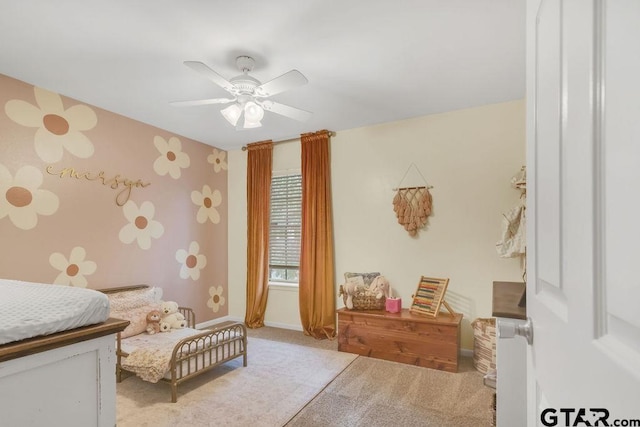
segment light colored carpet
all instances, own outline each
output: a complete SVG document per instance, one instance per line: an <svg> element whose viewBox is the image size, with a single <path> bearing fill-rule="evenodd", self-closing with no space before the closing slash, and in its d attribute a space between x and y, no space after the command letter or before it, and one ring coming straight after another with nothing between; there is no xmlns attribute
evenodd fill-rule
<svg viewBox="0 0 640 427"><path fill-rule="evenodd" d="M233 360L179 386L177 403L170 403L170 387L166 383L152 384L130 376L117 386L117 423L118 427L165 426L231 426L272 427L284 425L358 356L351 354L275 341L248 336L248 367L242 367L242 358Z"/></svg>
<svg viewBox="0 0 640 427"><path fill-rule="evenodd" d="M458 373L452 373L365 357L359 357L293 419L285 426L290 427L332 426L349 427L355 426L378 427L388 426L417 427L483 427L492 425L491 401L493 390L483 385L483 375L474 369L470 358L462 358L462 362Z"/></svg>
<svg viewBox="0 0 640 427"><path fill-rule="evenodd" d="M230 362L179 387L177 404L170 403L170 387L165 384L151 384L132 377L118 384L117 417L119 427L158 426L179 426L304 427L363 426L483 427L491 425L491 398L493 391L482 384L482 375L474 369L471 358L461 357L459 373L451 373L364 357L337 352L337 340L316 340L296 331L266 327L247 331L249 342L249 367L243 368L240 360Z"/></svg>
<svg viewBox="0 0 640 427"><path fill-rule="evenodd" d="M337 337L331 340L327 339L316 339L306 335L301 331L266 326L261 328L251 329L247 329L247 336L270 340L277 341L323 349L338 351L338 342Z"/></svg>

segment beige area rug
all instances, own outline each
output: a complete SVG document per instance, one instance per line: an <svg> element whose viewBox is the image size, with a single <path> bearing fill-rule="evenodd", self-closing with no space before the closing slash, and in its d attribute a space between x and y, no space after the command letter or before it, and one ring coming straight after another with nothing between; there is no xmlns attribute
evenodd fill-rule
<svg viewBox="0 0 640 427"><path fill-rule="evenodd" d="M492 413L491 406L493 390L483 385L483 375L474 369L470 358L462 358L462 362L458 373L451 373L365 357L359 357L295 417L285 426L289 427L312 426L358 426L375 427L379 426L416 427L483 427L492 425Z"/></svg>
<svg viewBox="0 0 640 427"><path fill-rule="evenodd" d="M117 427L163 426L233 426L270 427L283 426L355 359L356 355L280 342L248 337L248 366L243 368L241 358L231 361L185 383L178 387L178 403L170 403L170 385L162 383L154 384L143 381L136 377L129 377L117 386Z"/></svg>

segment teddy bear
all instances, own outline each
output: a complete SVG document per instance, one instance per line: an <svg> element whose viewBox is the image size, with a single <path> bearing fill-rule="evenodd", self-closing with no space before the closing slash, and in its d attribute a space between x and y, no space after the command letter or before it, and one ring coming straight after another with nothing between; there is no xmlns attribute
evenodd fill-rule
<svg viewBox="0 0 640 427"><path fill-rule="evenodd" d="M148 313L146 317L147 323L146 332L149 334L154 334L160 332L161 311L157 310L153 310Z"/></svg>
<svg viewBox="0 0 640 427"><path fill-rule="evenodd" d="M180 329L186 327L186 321L184 317L178 310L178 304L173 301L164 301L161 305L161 311L162 317L160 323L160 329L162 332L166 332L172 329Z"/></svg>

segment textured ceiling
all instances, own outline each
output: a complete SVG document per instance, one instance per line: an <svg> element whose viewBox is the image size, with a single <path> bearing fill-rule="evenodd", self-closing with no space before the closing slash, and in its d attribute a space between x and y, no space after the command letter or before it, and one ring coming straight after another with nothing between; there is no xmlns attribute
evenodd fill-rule
<svg viewBox="0 0 640 427"><path fill-rule="evenodd" d="M322 128L337 131L525 97L525 0L402 0L392 1L274 0L270 1L138 0L15 0L1 2L0 11L0 73L223 149L237 149L247 143L267 139L282 140ZM202 61L227 79L239 74L234 62L238 55L251 55L257 62L251 75L264 83L294 68L305 74L309 84L274 96L272 100L313 112L312 118L303 124L267 111L261 128L237 131L220 114L221 105L176 108L169 101L224 97L229 94L183 64L183 60Z"/></svg>

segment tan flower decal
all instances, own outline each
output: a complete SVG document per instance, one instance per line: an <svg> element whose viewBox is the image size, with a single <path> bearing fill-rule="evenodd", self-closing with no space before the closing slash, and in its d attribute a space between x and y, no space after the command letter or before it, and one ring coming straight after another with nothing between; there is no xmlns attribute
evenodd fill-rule
<svg viewBox="0 0 640 427"><path fill-rule="evenodd" d="M176 137L171 137L168 142L163 138L157 135L154 139L154 144L160 153L161 154L155 161L153 165L154 170L158 175L163 176L168 173L172 178L177 179L181 176L181 169L186 168L190 166L190 159L188 155L182 151L181 141Z"/></svg>
<svg viewBox="0 0 640 427"><path fill-rule="evenodd" d="M226 301L224 297L222 296L223 292L223 287L221 286L216 287L214 286L209 288L209 293L210 297L207 302L207 306L211 308L214 312L218 312L221 306L224 306Z"/></svg>
<svg viewBox="0 0 640 427"><path fill-rule="evenodd" d="M214 168L214 172L218 173L222 170L227 170L227 164L225 159L226 157L226 152L218 150L219 149L214 148L212 153L207 157L207 161L212 164Z"/></svg>
<svg viewBox="0 0 640 427"><path fill-rule="evenodd" d="M176 260L182 264L180 271L180 277L184 279L189 277L193 280L198 280L200 277L200 272L207 264L207 259L205 255L199 253L200 249L199 244L195 241L191 241L188 251L180 248L176 253Z"/></svg>
<svg viewBox="0 0 640 427"><path fill-rule="evenodd" d="M139 208L133 201L129 200L123 207L123 212L125 217L129 222L119 231L119 238L124 244L129 244L136 240L139 247L145 250L150 248L152 238L157 239L163 235L164 231L164 227L160 222L153 220L155 209L154 205L148 201L143 202Z"/></svg>
<svg viewBox="0 0 640 427"><path fill-rule="evenodd" d="M62 159L65 149L73 155L80 158L87 158L93 155L94 151L93 143L82 133L95 127L97 123L96 113L86 105L75 105L65 110L61 98L58 94L34 86L37 107L23 100L16 99L8 101L5 105L5 112L10 119L23 126L37 128L34 138L35 150L39 157L46 162L53 163Z"/></svg>
<svg viewBox="0 0 640 427"><path fill-rule="evenodd" d="M27 165L20 168L12 178L10 171L0 163L0 219L8 215L13 224L17 227L24 230L32 229L37 225L38 215L51 215L57 211L59 206L59 199L53 192L39 188L43 181L43 175L37 168Z"/></svg>
<svg viewBox="0 0 640 427"><path fill-rule="evenodd" d="M69 285L76 287L86 287L88 283L85 276L93 274L97 268L96 262L85 260L86 252L84 248L79 246L73 248L68 259L61 253L52 253L49 259L50 264L55 268L60 271L59 275L55 279L54 284Z"/></svg>
<svg viewBox="0 0 640 427"><path fill-rule="evenodd" d="M199 207L196 218L198 223L204 223L209 219L212 223L216 224L220 222L220 215L216 208L216 207L220 205L222 201L222 197L219 190L212 191L208 185L204 185L201 192L196 190L192 191L191 196L192 202Z"/></svg>

